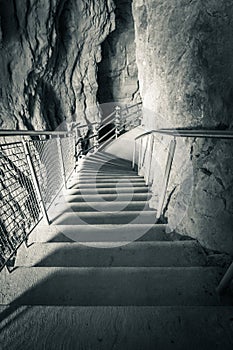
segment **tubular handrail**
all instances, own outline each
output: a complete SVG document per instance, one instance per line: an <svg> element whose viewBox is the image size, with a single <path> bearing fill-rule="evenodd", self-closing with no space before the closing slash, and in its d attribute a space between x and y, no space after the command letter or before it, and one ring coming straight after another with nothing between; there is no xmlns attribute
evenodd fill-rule
<svg viewBox="0 0 233 350"><path fill-rule="evenodd" d="M38 131L26 130L10 130L4 129L6 130L0 130L0 136L40 136L45 135L49 136L51 135L58 136L67 135L71 133L68 131L54 131L42 130Z"/></svg>
<svg viewBox="0 0 233 350"><path fill-rule="evenodd" d="M151 130L147 132L141 134L135 138L135 142L136 141L142 137L155 133L158 134L163 134L168 136L181 137L189 137L208 138L212 138L229 139L233 139L233 130L223 130L205 129L201 130L189 129L157 129L155 130Z"/></svg>
<svg viewBox="0 0 233 350"><path fill-rule="evenodd" d="M176 137L195 138L209 138L223 140L233 140L233 130L226 130L204 129L186 129L182 128L180 129L163 129L151 130L143 133L136 137L134 141L133 160L132 164L133 168L135 167L136 155L136 144L139 139L140 141L139 155L138 166L138 170L143 167L142 150L142 139L147 136L156 134L160 135L164 135L173 137L170 142L163 180L161 192L158 205L156 217L158 221L162 215L165 199L169 182L172 165L174 158L176 146ZM216 289L217 293L223 293L230 284L233 278L233 262L232 262ZM150 156L152 156L153 148L153 141L152 144L150 152L151 152ZM148 144L147 142L145 153L146 153Z"/></svg>
<svg viewBox="0 0 233 350"><path fill-rule="evenodd" d="M122 107L122 111L127 110L134 108L138 106L141 106L142 104L142 102L137 102L139 103L136 103L132 105L127 106L123 108Z"/></svg>
<svg viewBox="0 0 233 350"><path fill-rule="evenodd" d="M116 106L115 110L101 120L86 124L81 125L72 123L72 127L66 130L0 130L0 161L0 170L1 200L2 215L0 225L0 271L5 266L9 269L9 263L16 255L18 249L23 242L27 242L27 238L31 232L43 217L50 224L48 215L49 209L52 205L63 187L66 188L68 180L74 171L77 170L77 164L81 153L85 155L94 149L102 148L114 138L117 138L126 128L127 122L132 116L133 107L136 107L135 114L135 118L140 120L139 107L140 103L123 108ZM13 143L10 138L8 143L4 137L17 137ZM108 124L112 124L111 130L105 130L104 127ZM104 135L99 138L99 134L102 129ZM134 125L132 123L127 130Z"/></svg>

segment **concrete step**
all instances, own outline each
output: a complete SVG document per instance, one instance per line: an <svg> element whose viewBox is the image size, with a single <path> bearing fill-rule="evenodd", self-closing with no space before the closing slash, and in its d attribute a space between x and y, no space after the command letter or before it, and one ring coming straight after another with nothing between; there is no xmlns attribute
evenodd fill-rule
<svg viewBox="0 0 233 350"><path fill-rule="evenodd" d="M84 158L84 162L90 160L99 161L108 162L106 161L113 162L115 164L122 164L128 167L130 167L132 162L128 160L121 158L116 157L112 155L111 156L105 155L102 154L102 156L99 152L92 155L90 155Z"/></svg>
<svg viewBox="0 0 233 350"><path fill-rule="evenodd" d="M108 171L105 169L106 170L94 169L90 170L83 168L85 169L81 169L79 173L81 175L91 175L96 174L106 176L112 176L110 175L117 176L139 176L134 172L136 171L130 170L125 171L120 171L116 169L117 170L112 170L112 169ZM77 176L77 173L73 175L73 176Z"/></svg>
<svg viewBox="0 0 233 350"><path fill-rule="evenodd" d="M141 187L149 189L146 186L144 181L131 181L123 180L119 182L110 181L112 182L106 182L94 183L96 182L83 183L77 184L72 187L73 189L78 188L112 188L112 190L119 187L119 188L123 187L123 188L127 187L132 190L131 188L134 187Z"/></svg>
<svg viewBox="0 0 233 350"><path fill-rule="evenodd" d="M132 242L136 240L141 241L168 241L168 236L166 233L166 225L159 225L141 224L135 225L127 224L127 228L125 225L87 225L89 224L77 226L73 225L52 225L48 226L44 224L39 224L29 236L29 244L35 242L69 242L73 241L86 243L101 242L102 245L105 242L119 242L123 243Z"/></svg>
<svg viewBox="0 0 233 350"><path fill-rule="evenodd" d="M106 179L108 180L113 179L120 180L124 179L129 180L133 180L137 179L140 180L144 180L144 177L135 175L130 175L120 174L122 175L117 174L113 175L114 174L105 174L105 175L97 173L93 174L86 174L80 173L80 175L74 176L73 175L73 180L77 180L81 179L85 180L94 179Z"/></svg>
<svg viewBox="0 0 233 350"><path fill-rule="evenodd" d="M205 266L207 262L206 257L200 245L195 241L177 241L175 242L134 242L127 244L123 242L119 242L119 246L115 247L113 242L90 242L91 246L79 243L35 243L27 249L20 249L17 255L16 266L40 266L63 267L141 267L198 266Z"/></svg>
<svg viewBox="0 0 233 350"><path fill-rule="evenodd" d="M132 162L128 160L121 158L116 158L115 156L111 155L102 154L99 152L92 155L91 155L85 159L91 159L103 161L109 161L118 163L123 164L129 167L131 166Z"/></svg>
<svg viewBox="0 0 233 350"><path fill-rule="evenodd" d="M215 287L219 282L223 274L224 269L217 267L145 267L113 267L109 268L45 267L20 267L10 274L4 269L0 275L0 304L27 305L33 305L100 306L129 306L133 305L144 306L168 306L187 305L191 306L200 305L219 305L220 301L215 292Z"/></svg>
<svg viewBox="0 0 233 350"><path fill-rule="evenodd" d="M233 346L232 317L232 308L221 306L206 306L184 307L180 306L164 307L145 307L141 306L119 307L109 307L97 306L93 307L75 306L1 306L0 310L3 320L0 325L2 330L0 336L0 343L4 344L1 350L26 350L30 349L41 350L107 350L111 349L122 350L183 350L192 349L205 350L209 349L216 350L232 350Z"/></svg>
<svg viewBox="0 0 233 350"><path fill-rule="evenodd" d="M66 211L71 211L80 213L83 212L102 212L100 211L106 212L133 211L149 210L149 205L147 201L118 201L120 200L115 201L107 202L103 200L102 202L100 201L90 202L73 202L57 201L56 203L53 207L53 212L59 211L57 212Z"/></svg>
<svg viewBox="0 0 233 350"><path fill-rule="evenodd" d="M98 183L96 184L107 183L105 184L109 183L114 184L115 187L117 183L117 185L120 184L127 184L129 185L137 183L144 184L145 186L145 182L144 179L138 178L116 178L100 178L92 177L94 178L85 179L81 178L77 180L76 179L77 186L78 186L82 184L93 184Z"/></svg>
<svg viewBox="0 0 233 350"><path fill-rule="evenodd" d="M130 194L135 193L133 194L140 193L147 194L148 192L148 187L144 186L139 186L127 187L120 186L120 189L111 186L105 187L98 186L96 189L95 186L85 187L84 186L85 191L83 190L83 186L81 191L74 185L65 192L67 195L94 194L113 194L111 195L117 194L121 195L122 194Z"/></svg>
<svg viewBox="0 0 233 350"><path fill-rule="evenodd" d="M135 211L105 212L81 212L83 213L65 212L61 213L52 211L50 217L54 225L75 225L92 224L96 225L101 224L117 224L121 225L130 224L154 224L156 221L156 213L154 210L140 211Z"/></svg>
<svg viewBox="0 0 233 350"><path fill-rule="evenodd" d="M89 202L107 201L105 202L118 201L122 202L125 201L127 202L132 201L146 201L150 199L151 195L148 193L137 193L129 194L131 193L115 194L86 194L84 193L83 195L79 194L80 195L66 195L64 196L62 195L57 198L56 202L63 202L63 201L71 203L76 202Z"/></svg>
<svg viewBox="0 0 233 350"><path fill-rule="evenodd" d="M122 170L126 170L126 171L130 169L128 165L122 164L117 164L110 161L103 161L95 159L85 159L83 163L83 167L86 169L90 168L107 169L111 169L116 170L114 169Z"/></svg>
<svg viewBox="0 0 233 350"><path fill-rule="evenodd" d="M85 159L83 165L84 163L84 166L92 164L97 164L103 166L108 166L118 168L132 169L131 164L131 163L124 161L120 161L116 159L104 159L93 157L89 157Z"/></svg>

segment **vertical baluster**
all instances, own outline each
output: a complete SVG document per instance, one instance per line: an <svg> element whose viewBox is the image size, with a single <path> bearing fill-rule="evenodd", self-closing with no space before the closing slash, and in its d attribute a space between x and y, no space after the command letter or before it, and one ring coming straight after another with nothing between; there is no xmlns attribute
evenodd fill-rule
<svg viewBox="0 0 233 350"><path fill-rule="evenodd" d="M162 188L158 206L156 218L159 219L161 217L165 199L167 191L170 175L176 147L176 138L173 139L175 140L171 140L169 147L168 155L166 165L165 172L163 180Z"/></svg>
<svg viewBox="0 0 233 350"><path fill-rule="evenodd" d="M98 150L99 144L99 132L98 132L100 125L100 123L96 123L93 127L93 131L95 136L93 141L94 145L94 151L96 152Z"/></svg>
<svg viewBox="0 0 233 350"><path fill-rule="evenodd" d="M150 180L151 174L150 175L151 170L152 158L153 154L154 140L154 135L152 134L151 133L150 138L149 155L149 161L147 174L146 181L146 185L149 185L150 184Z"/></svg>
<svg viewBox="0 0 233 350"><path fill-rule="evenodd" d="M115 109L115 138L117 139L119 137L120 133L121 117L121 112L120 114L121 108L118 106L116 106Z"/></svg>
<svg viewBox="0 0 233 350"><path fill-rule="evenodd" d="M136 142L138 141L134 140L133 155L133 157L132 160L133 158L132 163L132 169L135 169L135 165L136 155Z"/></svg>
<svg viewBox="0 0 233 350"><path fill-rule="evenodd" d="M60 137L58 135L57 140L57 144L60 160L61 165L62 175L63 180L64 188L67 189L66 178L65 168L64 163L64 159L62 150L61 141Z"/></svg>

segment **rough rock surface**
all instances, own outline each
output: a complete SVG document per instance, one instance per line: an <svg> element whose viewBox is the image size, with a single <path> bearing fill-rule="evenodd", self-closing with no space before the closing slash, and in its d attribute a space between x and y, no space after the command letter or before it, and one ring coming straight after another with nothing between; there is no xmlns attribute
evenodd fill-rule
<svg viewBox="0 0 233 350"><path fill-rule="evenodd" d="M96 98L97 88L96 72L98 63L101 59L101 44L109 33L114 29L115 24L114 5L112 0L99 0L98 2L90 0L24 0L20 1L10 0L0 0L0 47L1 51L0 90L0 128L25 129L55 129L65 118L68 122L75 121L94 120L98 115Z"/></svg>
<svg viewBox="0 0 233 350"><path fill-rule="evenodd" d="M98 66L98 83L99 81L98 98L100 103L115 102L119 102L128 103L136 100L139 98L138 73L136 62L136 55L134 23L132 13L132 0L116 0L116 28L105 40L102 45L102 60Z"/></svg>
<svg viewBox="0 0 233 350"><path fill-rule="evenodd" d="M232 1L226 0L217 1L211 0L204 1L198 0L134 0L133 13L135 21L137 55L140 89L144 105L144 124L147 129L170 127L183 127L227 129L233 127L233 101L232 97L233 87L233 63L232 59L233 53L232 39L233 31L233 10ZM233 141L189 139L179 144L177 151L180 162L175 158L165 209L171 226L179 232L199 239L208 248L233 253L233 191L232 187L233 179ZM168 140L161 138L154 146L161 149L160 158L163 173ZM154 201L159 192L161 180L157 185L154 181Z"/></svg>

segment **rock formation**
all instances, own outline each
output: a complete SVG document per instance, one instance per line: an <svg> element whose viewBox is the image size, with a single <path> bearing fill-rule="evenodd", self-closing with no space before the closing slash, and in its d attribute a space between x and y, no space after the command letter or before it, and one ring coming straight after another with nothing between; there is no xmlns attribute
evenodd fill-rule
<svg viewBox="0 0 233 350"><path fill-rule="evenodd" d="M233 24L233 8L231 0L139 0L133 0L133 13L131 13L131 0L117 0L115 5L113 0L0 0L0 127L12 129L56 129L63 121L87 123L99 117L98 97L101 103L115 101L123 102L137 99L139 85L144 107L143 123L147 129L166 127L179 128L206 128L227 129L233 127L233 78L233 48L232 44ZM197 238L208 248L229 252L233 252L233 168L232 141L197 139L179 140L166 200L164 215L168 217L170 226L180 233ZM152 205L156 207L161 181L166 159L169 137L157 137L155 146L157 157L153 163L152 174L154 179ZM135 45L132 17L133 16L135 31ZM136 43L136 66L134 52ZM105 90L97 85L105 85ZM103 52L103 62L101 52L101 45ZM116 32L115 27L115 11L116 15Z"/></svg>
<svg viewBox="0 0 233 350"><path fill-rule="evenodd" d="M113 30L115 25L114 4L112 0L99 0L98 2L90 0L24 0L20 1L10 0L0 0L0 44L1 48L0 95L1 99L0 110L0 122L1 128L19 129L56 129L63 120L83 122L93 121L98 115L98 107L96 96L98 88L96 78L97 63L101 60L101 44L109 33Z"/></svg>
<svg viewBox="0 0 233 350"><path fill-rule="evenodd" d="M232 41L233 23L233 9L232 2L228 0L215 1L187 0L135 0L133 10L136 32L137 62L139 74L140 91L142 96L144 107L144 123L147 129L158 128L206 128L227 129L233 127L233 101L232 97L233 85L233 63L232 59L233 53ZM167 201L165 214L169 219L171 226L179 232L199 239L206 247L233 253L233 202L232 198L233 182L233 141L228 141L205 139L184 139L179 145L174 163ZM159 161L164 171L164 164L167 156L165 150L168 144L168 138L160 138L156 146L161 149ZM154 184L154 202L161 187L159 182Z"/></svg>

